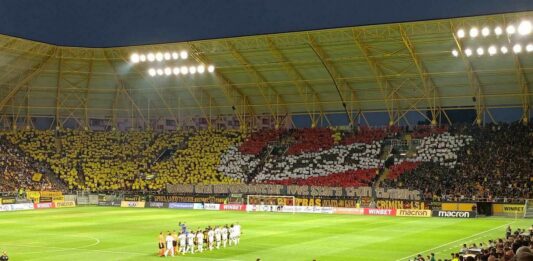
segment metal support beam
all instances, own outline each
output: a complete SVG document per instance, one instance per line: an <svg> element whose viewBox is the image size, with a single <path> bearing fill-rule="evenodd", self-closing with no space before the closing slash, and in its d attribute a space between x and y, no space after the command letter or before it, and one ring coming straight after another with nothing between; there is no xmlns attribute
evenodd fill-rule
<svg viewBox="0 0 533 261"><path fill-rule="evenodd" d="M389 125L395 121L394 117L393 104L394 101L391 98L389 88L392 87L385 74L381 68L378 64L377 60L373 57L370 51L368 46L359 38L359 34L354 30L352 29L353 39L357 47L358 47L374 75L374 77L381 92L383 97L384 97L385 107L389 116ZM397 91L393 91L392 94L393 94Z"/></svg>
<svg viewBox="0 0 533 261"><path fill-rule="evenodd" d="M253 66L234 46L231 42L227 41L227 45L234 58L242 65L248 74L256 83L262 97L277 125L279 125L278 119L279 114L278 109L272 106L271 95L272 92L275 96L276 100L279 99L281 103L285 103L283 98L279 94L268 82L261 73L258 72ZM285 106L285 112L288 112L288 108Z"/></svg>
<svg viewBox="0 0 533 261"><path fill-rule="evenodd" d="M317 114L314 108L311 108L307 105L305 106L313 125L317 125L318 120L324 113L323 107L320 103L320 98L318 94L308 82L304 78L294 66L276 45L274 41L270 38L266 38L269 43L269 49L272 54L278 61L282 66L284 70L291 79L294 85L297 89L300 97L304 99L306 103L311 99L318 101L318 109L319 113Z"/></svg>
<svg viewBox="0 0 533 261"><path fill-rule="evenodd" d="M230 103L241 126L242 127L246 128L245 114L255 115L255 109L250 105L252 105L248 97L241 92L229 79L217 70L214 71L215 75L219 81L219 85L222 89L224 94ZM211 64L211 61L194 45L196 44L189 43L189 49L192 50L191 55L197 62L207 65ZM242 99L242 107L238 102Z"/></svg>
<svg viewBox="0 0 533 261"><path fill-rule="evenodd" d="M455 26L451 23L451 29L453 38L460 57L462 60L465 66L471 89L472 89L475 101L476 119L476 124L481 125L483 122L483 113L486 108L484 98L482 86L478 77L471 63L468 59L464 54L463 45L455 33L456 31Z"/></svg>
<svg viewBox="0 0 533 261"><path fill-rule="evenodd" d="M24 85L30 81L41 72L45 65L56 53L59 48L55 47L50 49L46 56L37 64L33 66L28 70L27 74L23 76L21 75L22 79L15 84L15 85L9 92L0 102L0 112L4 110L5 105L13 98Z"/></svg>
<svg viewBox="0 0 533 261"><path fill-rule="evenodd" d="M161 101L168 112L169 112L170 116L175 122L177 125L177 119L174 112L169 108L171 108L161 93L152 81L146 77L145 73L139 70L137 67L134 66L130 69L137 73L145 82L146 82L150 85ZM129 62L127 58L126 59L127 55L125 55L121 52L118 52L117 54L123 62L129 64ZM115 70L115 74L118 78L115 67L112 68ZM127 93L130 98L131 101L133 101L129 95L129 93ZM103 52L105 53L107 58L107 52ZM107 60L111 63L111 61ZM144 117L143 120L144 122Z"/></svg>
<svg viewBox="0 0 533 261"><path fill-rule="evenodd" d="M430 110L432 116L431 119L431 124L436 126L437 122L437 111L440 106L440 100L437 106L437 101L439 96L437 88L434 82L430 76L427 69L420 58L416 53L414 46L403 27L400 24L399 29L403 42L409 53L416 67L422 83L424 90L424 94L427 99L427 104Z"/></svg>
<svg viewBox="0 0 533 261"><path fill-rule="evenodd" d="M85 89L85 93L83 101L84 111L84 128L89 129L90 126L88 113L89 95L89 90L93 73L93 69L94 59L91 59L89 61L89 72L88 72L86 84ZM94 53L95 51L93 49L91 56L93 58L94 58Z"/></svg>
<svg viewBox="0 0 533 261"><path fill-rule="evenodd" d="M109 64L113 71L117 86L116 87L116 91L114 101L112 105L114 107L116 106L116 102L118 97L118 93L121 91L124 93L143 121L144 122L146 122L144 115L135 102L131 96L128 91L124 86L123 80L122 80L113 64L110 60L106 51L104 51L104 55L106 58L106 60ZM115 114L115 108L112 108L112 113Z"/></svg>
<svg viewBox="0 0 533 261"><path fill-rule="evenodd" d="M353 91L356 96L356 92L350 86L348 82L344 80L343 76L339 72L335 65L330 60L328 55L316 41L313 36L309 34L308 37L308 42L312 50L316 53L323 64L326 70L333 80L335 85L339 87L339 94L343 108L344 108L350 123L350 125L354 125L355 123L351 113L348 111L343 94L344 93L345 95ZM358 109L361 110L361 107L357 96L355 98Z"/></svg>
<svg viewBox="0 0 533 261"><path fill-rule="evenodd" d="M58 64L57 79L56 86L55 107L55 125L56 129L61 127L60 112L60 106L61 106L60 102L60 98L61 92L60 94L61 86L62 72L62 68L61 66L63 61L62 57L62 53L61 49L59 49L58 54L59 58L58 59Z"/></svg>

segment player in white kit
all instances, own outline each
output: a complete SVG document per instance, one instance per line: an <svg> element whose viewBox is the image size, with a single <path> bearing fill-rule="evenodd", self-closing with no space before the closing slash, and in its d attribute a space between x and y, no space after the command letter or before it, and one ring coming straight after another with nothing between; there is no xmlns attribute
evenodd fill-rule
<svg viewBox="0 0 533 261"><path fill-rule="evenodd" d="M172 233L168 233L168 234L165 239L166 243L166 250L164 254L166 258L168 255L169 250L171 252L171 256L174 256L174 252L173 243L174 239L171 234Z"/></svg>
<svg viewBox="0 0 533 261"><path fill-rule="evenodd" d="M225 249L227 244L228 238L228 230L227 225L223 227L222 227L221 231L222 237L222 244Z"/></svg>
<svg viewBox="0 0 533 261"><path fill-rule="evenodd" d="M180 251L184 256L186 253L186 241L187 237L185 233L180 233L178 237L179 241L179 245Z"/></svg>
<svg viewBox="0 0 533 261"><path fill-rule="evenodd" d="M193 255L194 253L195 244L194 246L195 233L192 231L187 234L187 248L186 252L188 252L190 251Z"/></svg>
<svg viewBox="0 0 533 261"><path fill-rule="evenodd" d="M215 231L216 247L218 249L220 248L221 240L221 229L217 226L216 225Z"/></svg>
<svg viewBox="0 0 533 261"><path fill-rule="evenodd" d="M196 248L198 248L198 252L203 252L204 236L203 231L199 230L198 231L196 235L197 243L198 247Z"/></svg>
<svg viewBox="0 0 533 261"><path fill-rule="evenodd" d="M234 225L231 225L229 229L229 244L231 247L234 243L235 245L235 230Z"/></svg>
<svg viewBox="0 0 533 261"><path fill-rule="evenodd" d="M238 223L237 222L234 226L235 240L235 245L238 245L240 240L241 232L241 225Z"/></svg>
<svg viewBox="0 0 533 261"><path fill-rule="evenodd" d="M211 228L209 228L208 233L208 242L209 246L208 246L210 251L213 250L214 242L214 237L215 233L213 229Z"/></svg>

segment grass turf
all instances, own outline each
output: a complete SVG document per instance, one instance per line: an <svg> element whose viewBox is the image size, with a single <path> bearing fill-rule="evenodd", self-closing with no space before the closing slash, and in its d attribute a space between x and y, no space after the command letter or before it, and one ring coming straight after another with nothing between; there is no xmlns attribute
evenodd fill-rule
<svg viewBox="0 0 533 261"><path fill-rule="evenodd" d="M157 237L159 232L176 229L179 221L185 221L190 228L204 227L208 225L219 225L238 222L242 225L242 234L240 246L177 257L175 259L198 260L255 260L259 257L265 261L276 260L403 260L416 254L434 252L444 259L453 251L457 251L462 243L485 242L489 239L503 236L506 224L510 223L513 227L529 227L531 220L496 218L463 219L383 217L312 214L224 212L213 211L160 209L136 209L105 207L79 207L68 209L56 209L0 213L0 249L7 250L11 260L157 260Z"/></svg>

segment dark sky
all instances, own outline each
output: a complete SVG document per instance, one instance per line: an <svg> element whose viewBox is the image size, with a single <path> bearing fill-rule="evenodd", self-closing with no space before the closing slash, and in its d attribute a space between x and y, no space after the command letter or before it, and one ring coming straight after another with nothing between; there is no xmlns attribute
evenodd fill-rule
<svg viewBox="0 0 533 261"><path fill-rule="evenodd" d="M104 47L159 43L249 35L361 25L455 17L533 10L533 0L340 0L173 0L0 0L0 33L54 44L71 46Z"/></svg>

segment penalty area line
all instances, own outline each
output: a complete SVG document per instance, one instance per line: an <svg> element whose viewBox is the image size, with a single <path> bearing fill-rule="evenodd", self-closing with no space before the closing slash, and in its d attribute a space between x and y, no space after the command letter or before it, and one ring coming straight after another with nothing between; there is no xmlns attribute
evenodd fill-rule
<svg viewBox="0 0 533 261"><path fill-rule="evenodd" d="M432 251L446 246L452 244L463 241L470 238L475 237L501 228L512 224L516 222L516 221L510 223L499 226L488 230L480 232L470 236L455 240L438 246L422 251L421 251L399 259L396 259L396 261L400 261L408 259L419 254L420 254Z"/></svg>

